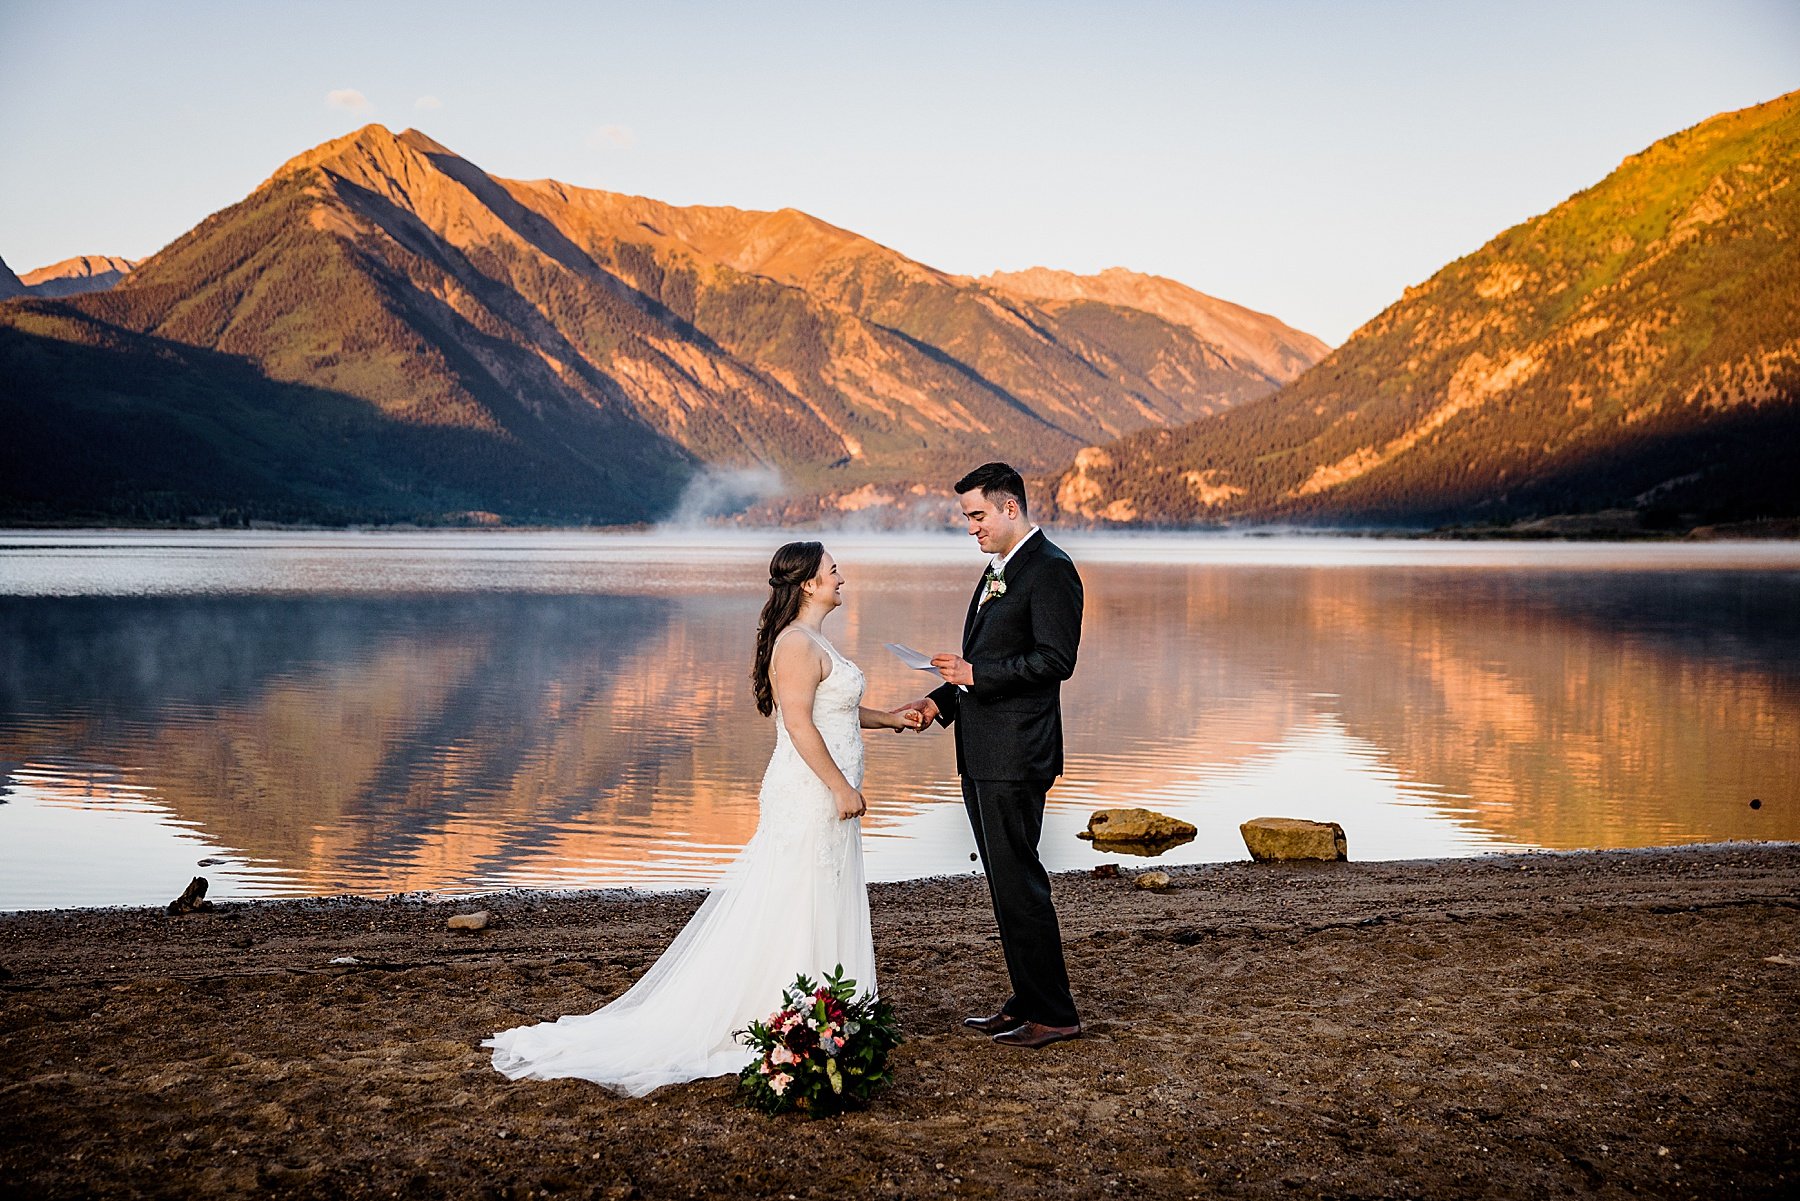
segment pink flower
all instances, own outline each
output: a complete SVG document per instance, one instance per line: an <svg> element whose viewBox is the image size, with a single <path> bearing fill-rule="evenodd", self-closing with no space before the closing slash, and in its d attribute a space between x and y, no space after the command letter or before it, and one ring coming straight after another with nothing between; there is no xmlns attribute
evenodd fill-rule
<svg viewBox="0 0 1800 1201"><path fill-rule="evenodd" d="M771 1077L769 1081L769 1087L778 1096L783 1095L791 1082L791 1078L785 1074L778 1074Z"/></svg>

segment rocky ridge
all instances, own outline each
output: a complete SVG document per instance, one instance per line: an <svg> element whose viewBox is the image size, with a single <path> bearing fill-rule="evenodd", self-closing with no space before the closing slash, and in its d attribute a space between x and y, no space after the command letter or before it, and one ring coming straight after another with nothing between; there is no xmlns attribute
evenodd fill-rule
<svg viewBox="0 0 1800 1201"><path fill-rule="evenodd" d="M30 271L19 278L32 295L49 298L106 290L115 286L136 267L137 261L116 256L96 255L81 255Z"/></svg>
<svg viewBox="0 0 1800 1201"><path fill-rule="evenodd" d="M995 272L978 281L999 291L1032 301L1060 315L1081 304L1100 303L1143 311L1189 329L1205 341L1220 348L1235 364L1259 373L1276 385L1288 383L1331 352L1329 345L1270 316L1205 294L1168 278L1112 267L1092 276L1038 267L1016 272Z"/></svg>

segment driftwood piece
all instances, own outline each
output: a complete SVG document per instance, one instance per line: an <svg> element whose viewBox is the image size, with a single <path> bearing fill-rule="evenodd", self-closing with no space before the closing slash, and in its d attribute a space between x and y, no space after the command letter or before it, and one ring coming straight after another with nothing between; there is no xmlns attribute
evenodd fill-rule
<svg viewBox="0 0 1800 1201"><path fill-rule="evenodd" d="M169 903L167 910L168 914L176 915L213 910L214 904L204 898L209 885L207 879L202 876L195 876L179 897Z"/></svg>

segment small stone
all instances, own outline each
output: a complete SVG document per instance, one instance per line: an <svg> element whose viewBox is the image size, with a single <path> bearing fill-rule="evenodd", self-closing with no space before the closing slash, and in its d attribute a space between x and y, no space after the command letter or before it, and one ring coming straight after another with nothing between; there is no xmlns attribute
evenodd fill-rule
<svg viewBox="0 0 1800 1201"><path fill-rule="evenodd" d="M1168 873L1161 871L1146 871L1137 874L1134 881L1137 888L1146 890L1165 891L1170 887L1172 881Z"/></svg>
<svg viewBox="0 0 1800 1201"><path fill-rule="evenodd" d="M1252 858L1258 862L1301 860L1341 861L1347 859L1347 842L1342 826L1334 822L1318 822L1300 819L1261 817L1241 823L1240 830Z"/></svg>
<svg viewBox="0 0 1800 1201"><path fill-rule="evenodd" d="M357 957L346 955L332 958L328 962L329 965L357 965L361 962Z"/></svg>
<svg viewBox="0 0 1800 1201"><path fill-rule="evenodd" d="M1104 863L1094 867L1091 874L1094 878L1105 879L1115 879L1120 877L1120 867L1115 863Z"/></svg>
<svg viewBox="0 0 1800 1201"><path fill-rule="evenodd" d="M487 909L472 913L452 915L447 922L447 926L451 929L476 931L484 929L490 924L491 914Z"/></svg>

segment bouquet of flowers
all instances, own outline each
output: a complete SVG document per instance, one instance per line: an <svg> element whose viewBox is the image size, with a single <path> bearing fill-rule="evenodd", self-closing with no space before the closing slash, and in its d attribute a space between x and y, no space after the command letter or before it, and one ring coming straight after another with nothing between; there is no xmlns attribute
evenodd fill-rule
<svg viewBox="0 0 1800 1201"><path fill-rule="evenodd" d="M888 1054L903 1041L891 1006L871 995L854 997L855 981L844 979L841 964L819 984L801 974L791 988L784 990L780 1007L763 1022L753 1022L736 1037L759 1054L739 1075L739 1091L746 1103L773 1115L793 1108L820 1117L866 1104L876 1090L891 1082Z"/></svg>

